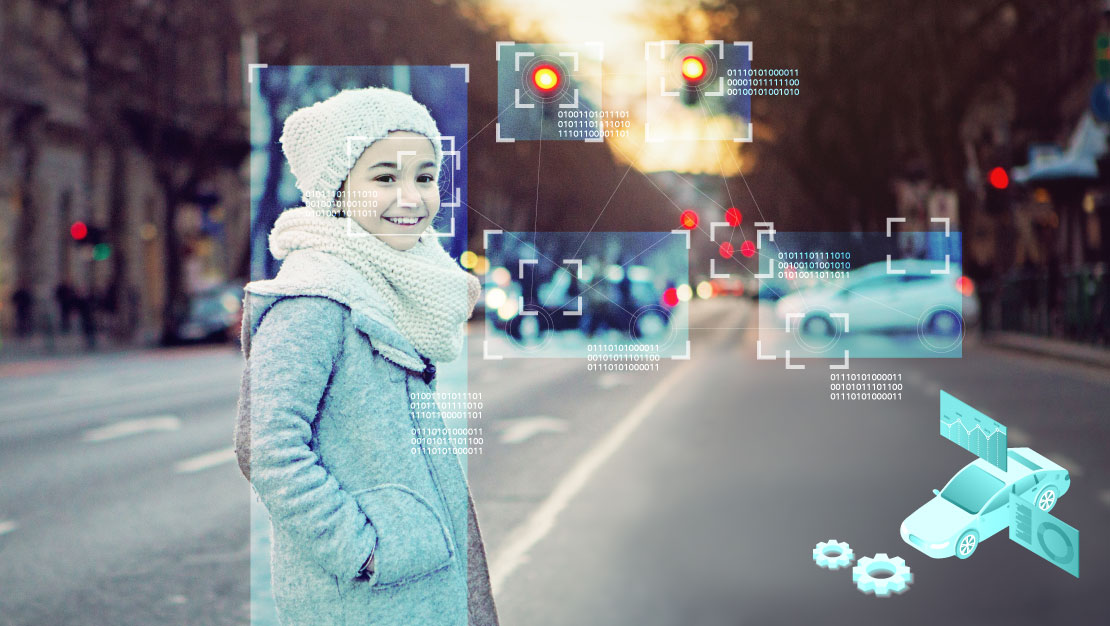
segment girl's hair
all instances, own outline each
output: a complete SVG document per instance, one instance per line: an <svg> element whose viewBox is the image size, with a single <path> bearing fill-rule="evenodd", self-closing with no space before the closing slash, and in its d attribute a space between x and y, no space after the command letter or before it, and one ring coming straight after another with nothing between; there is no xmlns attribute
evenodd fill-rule
<svg viewBox="0 0 1110 626"><path fill-rule="evenodd" d="M345 180L336 191L333 200L333 206L335 207L332 212L332 216L338 218L343 218L347 217L346 213L339 205L343 189L347 185Z"/></svg>

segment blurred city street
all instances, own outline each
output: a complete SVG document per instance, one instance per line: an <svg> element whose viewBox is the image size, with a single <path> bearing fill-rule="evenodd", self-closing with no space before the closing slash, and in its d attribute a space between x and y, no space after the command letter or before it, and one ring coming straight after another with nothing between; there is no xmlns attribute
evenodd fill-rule
<svg viewBox="0 0 1110 626"><path fill-rule="evenodd" d="M900 401L829 401L829 360L806 360L804 370L785 370L782 360L755 360L755 302L721 297L690 303L692 360L663 361L659 372L595 373L580 359L482 360L480 325L471 325L468 390L483 394L484 454L470 457L469 474L488 547L502 624L628 626L686 624L1104 624L1110 613L1103 587L1109 577L1110 449L1110 374L1103 370L992 348L968 337L962 360L853 360L852 372L900 373L905 387ZM250 492L230 451L242 355L230 347L169 349L5 364L0 408L0 624L221 624L270 623L261 535L254 537L256 570L251 575ZM999 534L968 560L930 560L900 540L898 525L973 456L937 435L938 393L944 388L1010 427L1010 446L1031 446L1071 470L1072 488L1053 513L1081 531L1082 579L1076 580ZM875 599L855 590L849 570L824 571L811 561L814 543L831 539L849 542L860 557L883 552L906 558L915 582L901 598Z"/></svg>
<svg viewBox="0 0 1110 626"><path fill-rule="evenodd" d="M463 504L451 437L469 434L464 463L485 542L495 614L480 569L470 571L469 626L1110 625L1110 67L1110 1L726 0L406 0L402 2L89 0L11 0L0 10L0 626L279 625L279 604L288 621L425 626L463 622ZM242 475L234 447L244 361L240 346L261 331L250 423L261 435L253 486ZM316 338L341 329L312 315L261 325L280 299L344 308L342 349L327 354ZM435 382L444 421L408 385ZM259 492L278 514L276 568L271 572L272 524ZM310 372L323 376L332 357L325 395L311 398ZM829 571L830 541L850 565ZM317 416L306 431L286 410ZM309 432L310 457L291 433Z"/></svg>

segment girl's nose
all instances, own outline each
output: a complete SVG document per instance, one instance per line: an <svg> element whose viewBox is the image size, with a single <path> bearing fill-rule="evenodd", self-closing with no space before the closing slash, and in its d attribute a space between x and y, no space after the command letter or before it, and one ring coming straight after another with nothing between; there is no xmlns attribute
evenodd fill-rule
<svg viewBox="0 0 1110 626"><path fill-rule="evenodd" d="M416 187L415 182L403 182L398 190L398 205L401 207L419 207L421 200L421 196Z"/></svg>

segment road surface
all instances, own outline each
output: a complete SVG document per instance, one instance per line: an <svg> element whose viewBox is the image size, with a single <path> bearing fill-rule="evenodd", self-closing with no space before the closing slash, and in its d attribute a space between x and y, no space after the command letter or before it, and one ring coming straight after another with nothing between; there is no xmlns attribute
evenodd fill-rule
<svg viewBox="0 0 1110 626"><path fill-rule="evenodd" d="M756 311L747 300L717 299L691 305L692 359L663 361L658 372L596 373L578 359L482 359L479 328L469 345L469 389L483 394L484 453L469 460L470 477L489 550L502 625L935 624L1090 624L1110 622L1109 580L1110 528L1110 373L966 343L962 360L852 360L850 372L901 373L904 387L900 401L831 401L828 361L807 360L805 370L786 370L783 360L755 360ZM230 450L242 356L230 347L140 352L4 367L0 407L0 624L228 624L273 623L267 600L265 516L235 464ZM1052 513L1081 531L1081 579L1074 578L1000 535L984 542L970 560L931 560L900 541L898 524L973 457L938 435L938 396L942 388L1010 427L1010 446L1028 445L1070 469L1074 482ZM907 593L889 600L864 595L854 588L849 571L821 571L810 559L816 541L847 540L859 556L883 552L904 557L916 577Z"/></svg>

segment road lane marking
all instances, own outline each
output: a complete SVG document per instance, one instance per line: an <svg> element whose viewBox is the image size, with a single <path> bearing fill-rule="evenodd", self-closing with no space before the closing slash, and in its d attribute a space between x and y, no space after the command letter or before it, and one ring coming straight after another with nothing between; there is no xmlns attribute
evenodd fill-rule
<svg viewBox="0 0 1110 626"><path fill-rule="evenodd" d="M12 531L16 529L18 525L15 521L11 520L0 520L0 535L3 535Z"/></svg>
<svg viewBox="0 0 1110 626"><path fill-rule="evenodd" d="M89 430L84 433L83 440L87 442L100 442L134 435L146 432L159 431L174 431L179 429L181 424L180 419L173 415L159 415L150 417L122 421Z"/></svg>
<svg viewBox="0 0 1110 626"><path fill-rule="evenodd" d="M226 448L193 457L177 463L174 470L178 473L193 473L214 467L236 460L236 455L233 448Z"/></svg>
<svg viewBox="0 0 1110 626"><path fill-rule="evenodd" d="M613 374L603 374L595 379L597 386L603 390L608 390L626 383L619 375Z"/></svg>
<svg viewBox="0 0 1110 626"><path fill-rule="evenodd" d="M507 444L515 444L523 442L538 434L545 433L554 433L565 432L567 428L567 423L565 419L548 416L531 416L512 419L498 425L501 429L500 442Z"/></svg>
<svg viewBox="0 0 1110 626"><path fill-rule="evenodd" d="M675 370L650 392L609 431L599 442L581 457L525 522L513 529L490 563L491 586L495 596L510 575L527 560L528 552L551 531L558 516L582 489L602 464L617 451L627 438L633 433L691 366L688 361Z"/></svg>

